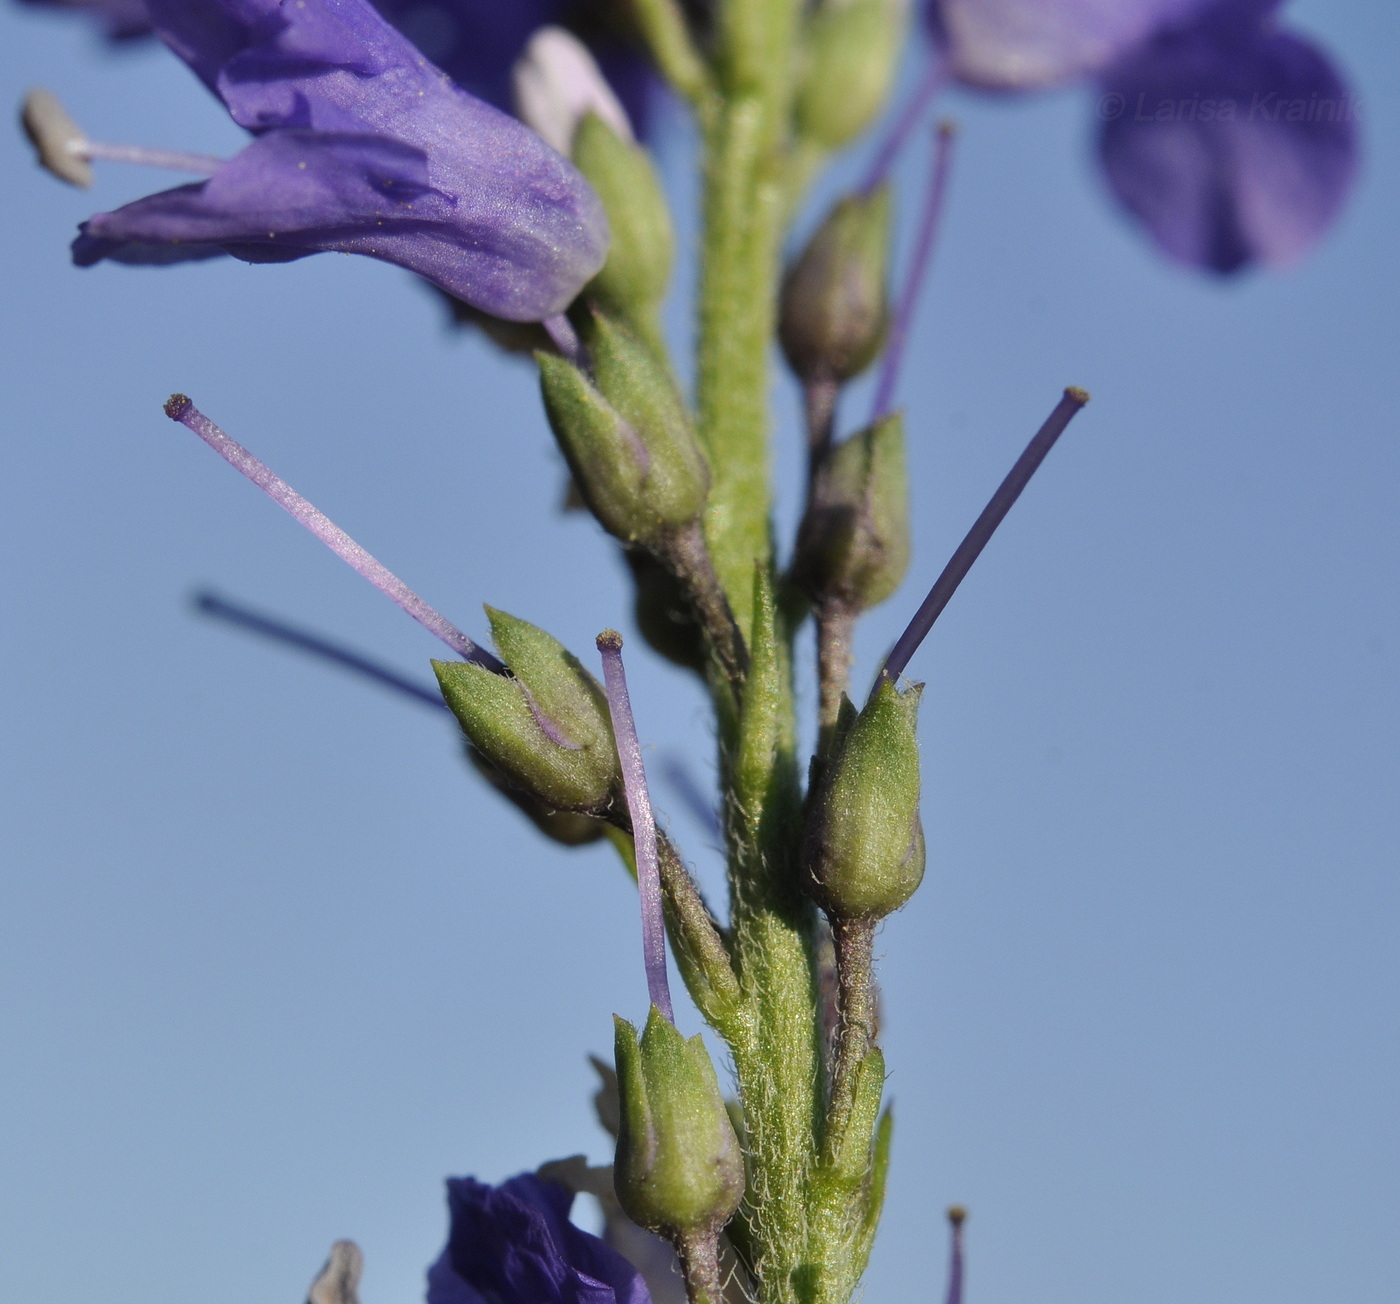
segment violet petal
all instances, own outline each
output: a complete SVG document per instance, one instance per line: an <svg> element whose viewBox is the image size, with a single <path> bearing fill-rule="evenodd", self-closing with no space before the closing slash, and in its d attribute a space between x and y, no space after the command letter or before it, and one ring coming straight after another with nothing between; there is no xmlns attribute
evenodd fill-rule
<svg viewBox="0 0 1400 1304"><path fill-rule="evenodd" d="M1102 126L1100 155L1112 192L1169 256L1183 263L1228 275L1255 262L1277 267L1295 264L1316 244L1340 213L1355 177L1358 149L1357 107L1342 79L1323 53L1301 38L1269 26L1245 26L1217 21L1161 36L1108 73L1101 102L1122 111Z"/></svg>
<svg viewBox="0 0 1400 1304"><path fill-rule="evenodd" d="M651 1304L642 1275L615 1250L567 1221L572 1197L564 1188L525 1173L494 1188L470 1178L451 1179L447 1182L451 1225L447 1247L428 1272L428 1304L601 1304Z"/></svg>

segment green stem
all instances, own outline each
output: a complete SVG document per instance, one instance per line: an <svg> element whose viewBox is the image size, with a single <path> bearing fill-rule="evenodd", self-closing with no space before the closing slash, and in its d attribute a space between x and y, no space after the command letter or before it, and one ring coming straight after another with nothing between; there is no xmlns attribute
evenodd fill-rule
<svg viewBox="0 0 1400 1304"><path fill-rule="evenodd" d="M747 639L746 616L755 561L766 564L770 556L768 422L769 357L775 326L783 193L762 101L756 97L741 97L725 103L708 135L704 201L705 253L700 285L697 390L698 428L711 462L712 480L705 526L716 571Z"/></svg>

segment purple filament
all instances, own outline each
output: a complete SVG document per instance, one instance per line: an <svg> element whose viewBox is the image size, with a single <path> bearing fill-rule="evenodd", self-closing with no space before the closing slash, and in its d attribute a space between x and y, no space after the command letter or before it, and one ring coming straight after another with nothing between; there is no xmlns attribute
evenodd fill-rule
<svg viewBox="0 0 1400 1304"><path fill-rule="evenodd" d="M881 145L860 188L862 194L869 194L885 181L896 159L926 110L947 83L947 62L936 55L925 71L909 100L901 111Z"/></svg>
<svg viewBox="0 0 1400 1304"><path fill-rule="evenodd" d="M956 1206L948 1211L951 1236L951 1246L948 1285L946 1304L962 1304L964 1275L964 1226L966 1215L963 1209Z"/></svg>
<svg viewBox="0 0 1400 1304"><path fill-rule="evenodd" d="M89 160L99 159L203 175L213 175L226 160L217 157L135 145L111 144L82 140L71 147L75 154Z"/></svg>
<svg viewBox="0 0 1400 1304"><path fill-rule="evenodd" d="M950 121L943 121L935 130L934 159L929 186L920 216L912 263L896 308L877 383L872 413L872 424L889 414L910 328L931 262L945 204L951 167L956 129Z"/></svg>
<svg viewBox="0 0 1400 1304"><path fill-rule="evenodd" d="M1018 459L945 567L912 620L895 644L876 679L872 695L884 680L897 680L987 543L1071 420L1089 401L1088 392L1070 387Z"/></svg>
<svg viewBox="0 0 1400 1304"><path fill-rule="evenodd" d="M577 333L565 315L557 314L543 320L541 324L562 356L576 366L580 364L582 357L582 348Z"/></svg>
<svg viewBox="0 0 1400 1304"><path fill-rule="evenodd" d="M639 742L629 698L621 653L622 637L616 631L606 630L596 638L603 665L605 686L632 825L640 903L644 962L650 1001L673 1026L675 1022L667 975L665 932L656 830Z"/></svg>
<svg viewBox="0 0 1400 1304"><path fill-rule="evenodd" d="M500 674L504 665L445 619L329 519L197 409L186 395L173 394L164 407L167 415L197 435L360 574L461 657Z"/></svg>

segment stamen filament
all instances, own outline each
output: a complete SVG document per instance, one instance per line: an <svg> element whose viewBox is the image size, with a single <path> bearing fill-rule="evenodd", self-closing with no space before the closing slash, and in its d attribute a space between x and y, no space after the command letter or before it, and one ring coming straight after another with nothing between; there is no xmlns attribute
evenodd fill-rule
<svg viewBox="0 0 1400 1304"><path fill-rule="evenodd" d="M1069 423L1091 398L1086 390L1070 387L1027 446L952 556L913 618L892 649L876 679L875 688L884 680L897 680L987 543Z"/></svg>
<svg viewBox="0 0 1400 1304"><path fill-rule="evenodd" d="M226 160L213 156L134 145L104 143L83 139L70 144L70 151L79 157L90 160L97 159L210 176L219 169Z"/></svg>
<svg viewBox="0 0 1400 1304"><path fill-rule="evenodd" d="M578 335L566 316L561 313L543 320L541 324L563 357L570 362L579 365L582 357L582 348Z"/></svg>
<svg viewBox="0 0 1400 1304"><path fill-rule="evenodd" d="M284 481L205 416L182 394L173 394L165 405L165 414L194 433L310 531L344 561L464 659L499 673L505 668L491 653L480 647L414 593L406 585Z"/></svg>
<svg viewBox="0 0 1400 1304"><path fill-rule="evenodd" d="M860 188L862 194L869 194L885 181L896 159L928 107L948 83L948 66L946 60L935 53L909 100L899 114L874 159Z"/></svg>
<svg viewBox="0 0 1400 1304"><path fill-rule="evenodd" d="M255 611L205 589L194 596L193 604L199 612L341 666L433 708L444 711L449 709L439 690L416 681L340 643L276 618Z"/></svg>
<svg viewBox="0 0 1400 1304"><path fill-rule="evenodd" d="M943 120L935 130L934 160L929 186L920 216L912 262L892 321L877 383L871 419L872 425L889 414L910 328L931 262L945 204L957 127L951 120Z"/></svg>
<svg viewBox="0 0 1400 1304"><path fill-rule="evenodd" d="M964 1275L964 1226L966 1219L966 1210L959 1205L948 1208L947 1217L950 1225L951 1245L948 1287L945 1304L962 1304Z"/></svg>
<svg viewBox="0 0 1400 1304"><path fill-rule="evenodd" d="M614 630L606 630L595 640L603 662L605 686L632 825L641 914L643 953L650 1001L671 1024L675 1022L667 974L665 931L656 827L650 801L640 746L630 702L621 652L622 636Z"/></svg>

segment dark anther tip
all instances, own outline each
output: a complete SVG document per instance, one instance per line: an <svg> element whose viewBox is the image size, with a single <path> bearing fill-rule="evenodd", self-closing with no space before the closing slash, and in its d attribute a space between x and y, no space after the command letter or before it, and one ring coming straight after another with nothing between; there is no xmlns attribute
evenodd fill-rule
<svg viewBox="0 0 1400 1304"><path fill-rule="evenodd" d="M955 1228L961 1226L967 1218L967 1211L965 1207L958 1205L953 1205L947 1209L947 1217L950 1224Z"/></svg>
<svg viewBox="0 0 1400 1304"><path fill-rule="evenodd" d="M182 393L177 392L171 395L164 404L165 414L174 421L181 421L193 406L192 402L189 397Z"/></svg>
<svg viewBox="0 0 1400 1304"><path fill-rule="evenodd" d="M623 644L623 639L620 633L611 629L606 629L596 637L596 646L600 652L609 651L620 651Z"/></svg>
<svg viewBox="0 0 1400 1304"><path fill-rule="evenodd" d="M1085 405L1091 400L1091 396L1089 392L1082 388L1074 386L1066 387L1065 394L1067 397L1081 406Z"/></svg>

